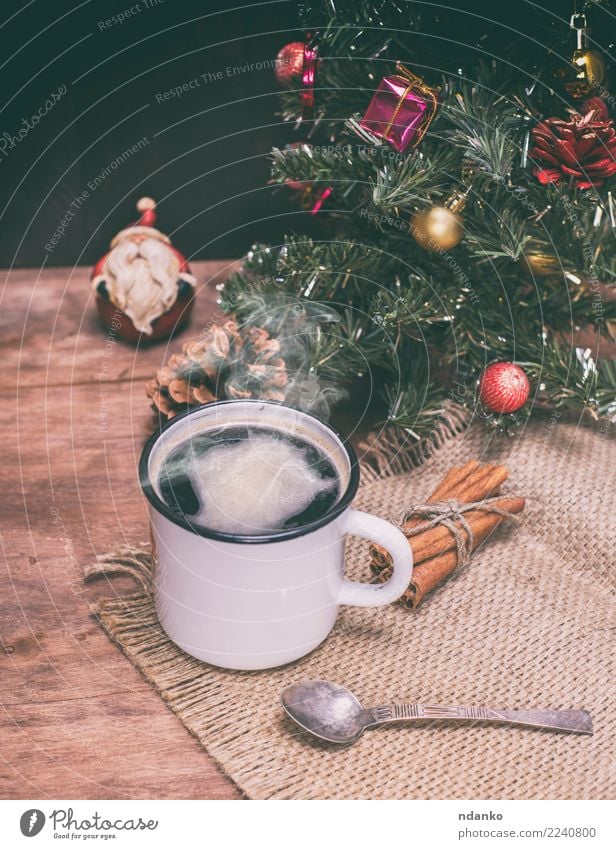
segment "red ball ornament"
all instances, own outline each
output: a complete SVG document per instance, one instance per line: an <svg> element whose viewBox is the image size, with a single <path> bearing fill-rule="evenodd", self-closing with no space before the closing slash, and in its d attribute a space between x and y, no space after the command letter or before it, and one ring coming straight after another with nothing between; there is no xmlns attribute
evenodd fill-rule
<svg viewBox="0 0 616 849"><path fill-rule="evenodd" d="M489 365L482 373L479 382L479 397L485 407L491 412L502 414L512 413L520 409L526 402L530 393L530 384L527 376L522 368L512 362L501 362Z"/></svg>
<svg viewBox="0 0 616 849"><path fill-rule="evenodd" d="M309 181L300 181L289 179L285 179L284 183L290 190L297 191L301 191L312 188L312 183Z"/></svg>
<svg viewBox="0 0 616 849"><path fill-rule="evenodd" d="M289 88L295 88L300 86L302 79L304 56L304 42L291 42L284 46L277 55L275 66L275 75L278 82L282 87Z"/></svg>

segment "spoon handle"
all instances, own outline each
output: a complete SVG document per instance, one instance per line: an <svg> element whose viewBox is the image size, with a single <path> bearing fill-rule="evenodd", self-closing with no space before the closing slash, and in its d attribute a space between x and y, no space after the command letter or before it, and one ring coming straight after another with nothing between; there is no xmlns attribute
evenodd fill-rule
<svg viewBox="0 0 616 849"><path fill-rule="evenodd" d="M368 722L368 728L392 722L422 720L447 720L497 723L560 730L583 734L593 734L592 719L589 713L583 710L505 710L477 707L407 703L381 706L368 710L373 720Z"/></svg>

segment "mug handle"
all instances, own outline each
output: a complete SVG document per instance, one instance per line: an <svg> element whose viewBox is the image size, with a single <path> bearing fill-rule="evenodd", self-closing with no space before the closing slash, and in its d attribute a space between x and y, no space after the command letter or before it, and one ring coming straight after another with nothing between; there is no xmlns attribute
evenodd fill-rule
<svg viewBox="0 0 616 849"><path fill-rule="evenodd" d="M337 603L365 607L374 607L388 604L398 599L408 587L412 575L413 559L411 547L401 530L386 520L364 512L350 509L342 516L342 532L380 543L392 556L393 566L392 575L388 581L382 584L367 584L344 579Z"/></svg>

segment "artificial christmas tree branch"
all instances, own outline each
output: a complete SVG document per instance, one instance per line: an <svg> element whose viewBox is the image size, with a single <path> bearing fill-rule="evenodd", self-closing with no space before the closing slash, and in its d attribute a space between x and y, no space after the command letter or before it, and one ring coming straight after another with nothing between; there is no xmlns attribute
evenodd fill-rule
<svg viewBox="0 0 616 849"><path fill-rule="evenodd" d="M419 438L426 435L443 414L454 382L465 389L461 403L473 406L478 378L490 362L519 363L533 382L532 397L546 404L589 409L593 415L614 416L616 404L616 367L576 345L577 329L591 326L598 336L611 337L616 304L606 287L616 276L616 211L612 129L600 91L586 104L567 100L567 91L554 80L553 65L571 56L569 19L537 15L533 38L477 17L476 44L462 45L455 37L455 21L465 10L453 10L445 23L436 7L390 0L319 0L302 6L302 21L317 46L315 121L302 127L303 144L273 152L272 181L281 185L327 187L330 195L317 217L323 238L290 237L278 248L255 247L223 293L223 306L249 316L256 292L264 305L282 296L330 308L337 317L322 325L307 361L316 375L348 386L356 377L373 371L387 407L387 420ZM402 100L382 126L362 120L380 78L389 79L381 94L391 96L397 60L427 76L427 86L439 86L437 116L409 149L400 149L386 136ZM283 92L283 116L298 121L301 111L297 90ZM446 226L445 239L433 227ZM378 108L387 109L386 101L375 101Z"/></svg>

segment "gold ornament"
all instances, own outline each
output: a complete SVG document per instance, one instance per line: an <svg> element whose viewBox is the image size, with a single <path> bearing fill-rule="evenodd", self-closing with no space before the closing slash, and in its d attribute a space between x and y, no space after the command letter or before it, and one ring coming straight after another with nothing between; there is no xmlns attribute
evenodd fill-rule
<svg viewBox="0 0 616 849"><path fill-rule="evenodd" d="M522 266L527 274L532 277L546 277L562 272L561 262L558 257L550 254L538 251L534 251L523 255L520 259Z"/></svg>
<svg viewBox="0 0 616 849"><path fill-rule="evenodd" d="M437 206L415 213L411 220L411 233L416 242L427 251L434 252L448 251L458 245L462 238L464 231L463 220L460 213L464 210L468 190L462 193L458 191L454 192L443 206Z"/></svg>
<svg viewBox="0 0 616 849"><path fill-rule="evenodd" d="M606 78L606 68L604 60L600 53L588 48L588 34L586 16L582 14L572 14L570 25L576 32L576 48L572 57L570 67L558 70L558 75L565 79L564 88L573 99L583 99L594 93L599 95L599 90Z"/></svg>

